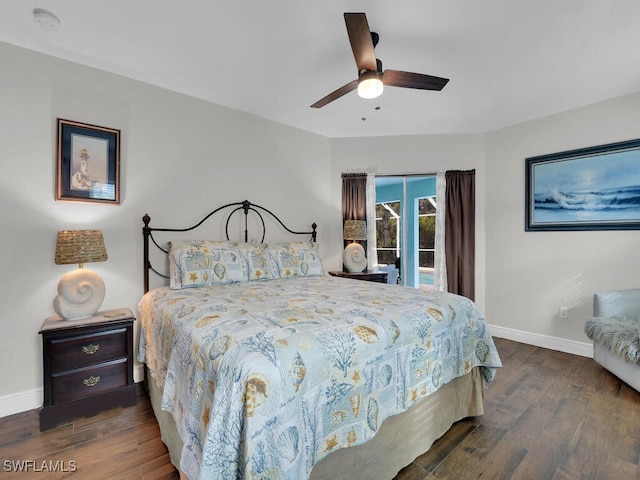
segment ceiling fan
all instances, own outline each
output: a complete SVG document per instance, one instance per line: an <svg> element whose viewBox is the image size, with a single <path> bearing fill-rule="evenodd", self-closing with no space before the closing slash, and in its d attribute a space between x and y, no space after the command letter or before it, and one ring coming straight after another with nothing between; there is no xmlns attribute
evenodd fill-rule
<svg viewBox="0 0 640 480"><path fill-rule="evenodd" d="M440 91L447 83L449 79L423 74L394 70L382 70L382 62L375 57L374 49L378 42L380 36L375 32L371 32L366 17L365 13L344 13L347 31L358 70L358 78L337 89L312 105L311 108L320 108L354 90L358 88L358 94L364 98L375 98L382 93L383 85L426 90L435 90Z"/></svg>

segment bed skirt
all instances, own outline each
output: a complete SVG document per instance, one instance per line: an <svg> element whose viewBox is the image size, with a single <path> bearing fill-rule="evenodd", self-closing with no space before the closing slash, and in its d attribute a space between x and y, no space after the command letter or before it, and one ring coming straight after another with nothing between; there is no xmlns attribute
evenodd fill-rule
<svg viewBox="0 0 640 480"><path fill-rule="evenodd" d="M483 414L484 388L480 368L475 368L468 374L458 378L443 386L434 393L422 399L408 411L385 420L376 435L367 443L353 447L337 450L320 461L312 471L311 480L334 480L338 478L344 478L380 480L390 480L403 468L429 449L435 440L441 437L458 420ZM153 409L161 431L161 438L169 450L171 461L179 469L182 446L172 415L160 408L162 393L154 380L149 377L150 373L146 370L147 385ZM181 478L187 478L181 472Z"/></svg>

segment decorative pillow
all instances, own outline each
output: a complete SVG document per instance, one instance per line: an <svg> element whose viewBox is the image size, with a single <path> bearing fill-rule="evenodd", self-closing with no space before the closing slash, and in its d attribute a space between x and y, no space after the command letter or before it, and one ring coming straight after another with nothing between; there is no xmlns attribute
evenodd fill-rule
<svg viewBox="0 0 640 480"><path fill-rule="evenodd" d="M170 280L170 288L175 289L219 285L247 281L245 262L241 254L237 243L233 242L203 241L195 240L184 240L171 243L169 254Z"/></svg>
<svg viewBox="0 0 640 480"><path fill-rule="evenodd" d="M322 262L318 252L318 244L310 242L287 242L285 243L266 244L266 249L273 262L278 270L278 276L281 278L288 278L312 276L319 276L324 274Z"/></svg>
<svg viewBox="0 0 640 480"><path fill-rule="evenodd" d="M242 244L240 250L246 263L248 279L250 281L275 279L279 278L279 271L273 260L266 250L266 244Z"/></svg>

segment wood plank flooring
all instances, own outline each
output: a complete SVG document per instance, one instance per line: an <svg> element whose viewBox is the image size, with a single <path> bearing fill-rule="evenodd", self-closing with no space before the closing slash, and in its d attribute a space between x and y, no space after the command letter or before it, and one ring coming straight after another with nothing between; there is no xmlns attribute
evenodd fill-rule
<svg viewBox="0 0 640 480"><path fill-rule="evenodd" d="M398 474L395 480L460 479L605 480L640 480L640 394L588 358L571 355L495 338L504 365L486 392L485 415L459 422L427 452Z"/></svg>
<svg viewBox="0 0 640 480"><path fill-rule="evenodd" d="M399 473L394 480L448 479L453 480L488 479L575 480L640 480L640 394L597 365L593 360L500 339L495 339L504 365L486 392L485 416L460 421L428 451ZM90 418L80 419L46 432L39 432L37 409L0 419L0 479L140 479L167 480L180 478L171 464L146 394L140 389L137 406L126 408L116 408ZM16 471L20 461L24 462L22 472Z"/></svg>

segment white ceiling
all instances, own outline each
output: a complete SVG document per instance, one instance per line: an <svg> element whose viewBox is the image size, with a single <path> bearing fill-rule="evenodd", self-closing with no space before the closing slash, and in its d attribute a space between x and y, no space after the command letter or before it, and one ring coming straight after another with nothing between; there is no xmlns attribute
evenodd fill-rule
<svg viewBox="0 0 640 480"><path fill-rule="evenodd" d="M442 133L483 132L633 92L640 91L640 2L634 0L371 0L364 1L304 0L121 0L99 1L75 0L1 0L0 5L0 40L5 42L108 71L330 137ZM342 13L365 11L371 29L381 34L376 53L386 67L451 78L441 93L389 87L378 100L361 100L355 91L318 110L309 105L357 77ZM49 9L62 21L58 31L45 31L33 20L33 8Z"/></svg>

